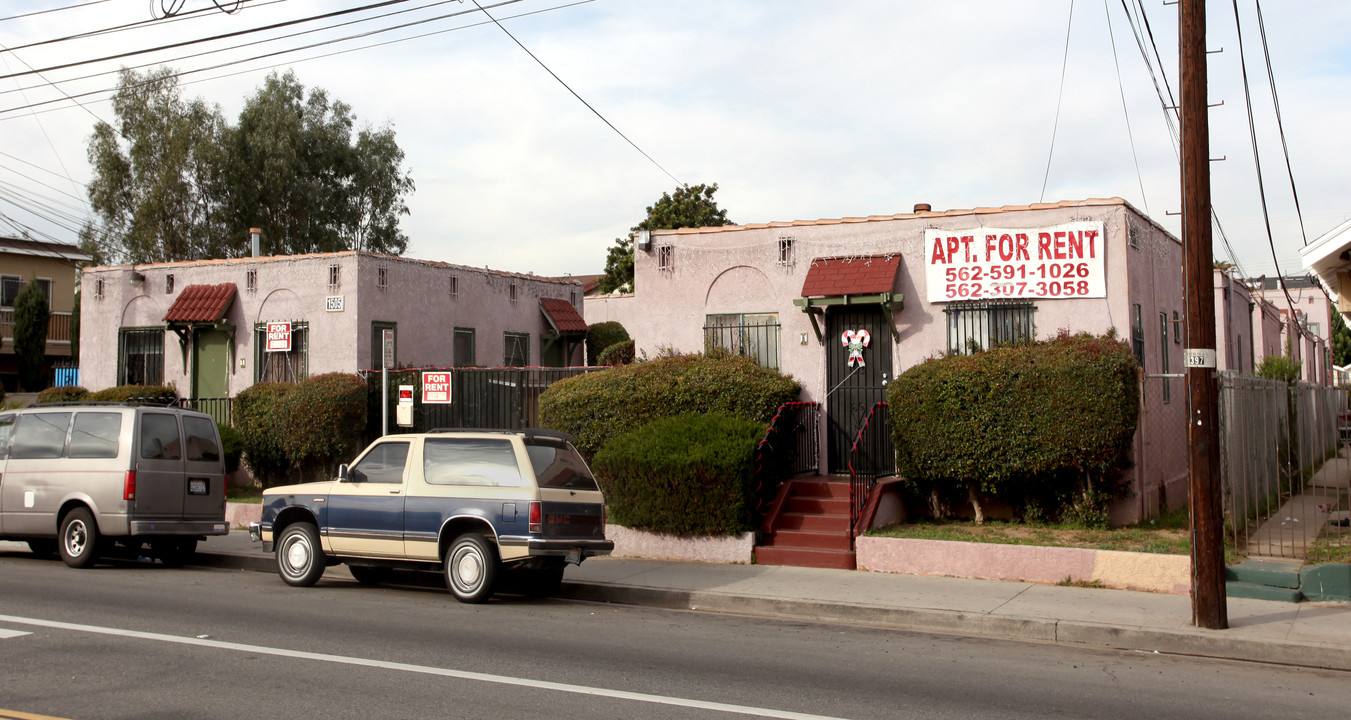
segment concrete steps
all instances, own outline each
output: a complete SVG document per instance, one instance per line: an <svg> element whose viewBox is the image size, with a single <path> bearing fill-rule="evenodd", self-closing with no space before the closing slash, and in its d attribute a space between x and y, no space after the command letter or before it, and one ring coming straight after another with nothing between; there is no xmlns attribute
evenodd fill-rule
<svg viewBox="0 0 1351 720"><path fill-rule="evenodd" d="M1302 563L1295 561L1273 560L1254 560L1250 559L1238 565L1227 567L1225 571L1227 596L1233 597L1298 603L1305 599L1300 591Z"/></svg>
<svg viewBox="0 0 1351 720"><path fill-rule="evenodd" d="M844 569L856 569L856 561L849 532L850 490L848 481L822 479L791 480L789 491L775 520L754 552L757 564Z"/></svg>

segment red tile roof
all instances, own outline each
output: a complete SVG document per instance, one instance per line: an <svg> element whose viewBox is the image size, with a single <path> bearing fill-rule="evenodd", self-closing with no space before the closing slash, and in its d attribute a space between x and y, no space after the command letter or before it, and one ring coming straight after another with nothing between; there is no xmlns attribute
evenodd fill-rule
<svg viewBox="0 0 1351 720"><path fill-rule="evenodd" d="M163 322L214 322L221 319L232 303L236 292L236 286L231 282L217 285L190 285L184 288L164 316Z"/></svg>
<svg viewBox="0 0 1351 720"><path fill-rule="evenodd" d="M883 255L834 258L813 258L802 289L801 297L829 297L845 295L868 295L892 292L900 265L900 255Z"/></svg>
<svg viewBox="0 0 1351 720"><path fill-rule="evenodd" d="M552 326L559 332L563 333L570 332L584 332L588 331L588 326L573 305L566 300L551 298L542 298L540 302L541 308Z"/></svg>

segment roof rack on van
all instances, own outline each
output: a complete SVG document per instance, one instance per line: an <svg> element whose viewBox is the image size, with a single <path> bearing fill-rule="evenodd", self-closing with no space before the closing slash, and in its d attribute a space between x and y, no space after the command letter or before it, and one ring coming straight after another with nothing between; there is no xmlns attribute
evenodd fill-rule
<svg viewBox="0 0 1351 720"><path fill-rule="evenodd" d="M40 402L34 403L31 407L93 406L115 406L119 407L134 406L155 406L162 407L177 406L181 400L175 398L153 397L141 397L139 398L130 398L119 401L70 401Z"/></svg>
<svg viewBox="0 0 1351 720"><path fill-rule="evenodd" d="M476 433L522 434L528 440L542 439L555 440L571 443L576 443L575 438L566 432L540 428L528 428L517 430L494 428L435 428L427 431L427 434Z"/></svg>
<svg viewBox="0 0 1351 720"><path fill-rule="evenodd" d="M499 428L434 428L425 432L429 434L466 433L492 433L515 434L521 431Z"/></svg>

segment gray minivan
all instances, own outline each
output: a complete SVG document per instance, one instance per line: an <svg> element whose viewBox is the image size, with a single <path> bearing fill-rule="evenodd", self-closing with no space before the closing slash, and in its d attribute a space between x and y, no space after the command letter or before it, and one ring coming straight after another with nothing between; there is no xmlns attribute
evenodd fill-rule
<svg viewBox="0 0 1351 720"><path fill-rule="evenodd" d="M226 535L224 459L216 423L210 415L180 408L93 403L60 403L0 412L0 539L26 541L36 555L59 553L67 565L78 568L91 566L101 555L120 550L140 552L145 545L166 564L179 564L193 555L198 541L208 535Z"/></svg>

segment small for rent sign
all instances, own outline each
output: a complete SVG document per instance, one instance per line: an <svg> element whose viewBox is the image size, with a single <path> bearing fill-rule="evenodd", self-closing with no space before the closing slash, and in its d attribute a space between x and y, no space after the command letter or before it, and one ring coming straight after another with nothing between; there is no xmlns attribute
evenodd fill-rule
<svg viewBox="0 0 1351 720"><path fill-rule="evenodd" d="M452 403L451 376L450 372L433 372L423 371L422 376L422 400L423 404L446 403Z"/></svg>
<svg viewBox="0 0 1351 720"><path fill-rule="evenodd" d="M292 330L290 322L268 322L266 328L266 352L290 352L292 348Z"/></svg>

